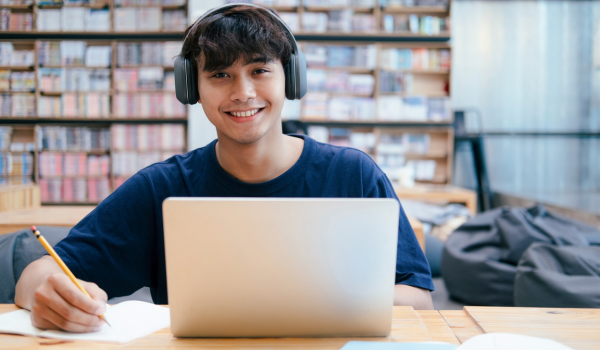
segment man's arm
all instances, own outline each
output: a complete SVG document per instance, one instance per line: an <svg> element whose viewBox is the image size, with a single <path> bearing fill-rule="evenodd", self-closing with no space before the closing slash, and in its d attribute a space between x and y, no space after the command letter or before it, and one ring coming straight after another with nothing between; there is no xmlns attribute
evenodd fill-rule
<svg viewBox="0 0 600 350"><path fill-rule="evenodd" d="M79 281L93 299L91 299L81 292L50 256L45 256L40 259L28 265L17 282L15 296L15 303L20 306L31 311L31 319L34 326L43 329L61 329L73 332L89 332L99 330L103 322L97 317L105 312L105 304L107 300L107 294L95 284L82 281Z"/></svg>
<svg viewBox="0 0 600 350"><path fill-rule="evenodd" d="M433 304L431 296L431 292L429 290L411 286L407 285L399 284L395 285L394 298L394 306L411 306L417 310L433 310Z"/></svg>

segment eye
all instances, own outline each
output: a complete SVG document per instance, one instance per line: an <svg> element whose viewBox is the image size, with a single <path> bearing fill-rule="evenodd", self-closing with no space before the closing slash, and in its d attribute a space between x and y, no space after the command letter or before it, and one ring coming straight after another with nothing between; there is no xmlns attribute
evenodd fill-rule
<svg viewBox="0 0 600 350"><path fill-rule="evenodd" d="M226 77L227 74L223 72L220 72L213 74L212 77L217 78L222 78Z"/></svg>
<svg viewBox="0 0 600 350"><path fill-rule="evenodd" d="M260 68L260 69L255 70L254 73L255 74L260 74L268 72L268 70Z"/></svg>

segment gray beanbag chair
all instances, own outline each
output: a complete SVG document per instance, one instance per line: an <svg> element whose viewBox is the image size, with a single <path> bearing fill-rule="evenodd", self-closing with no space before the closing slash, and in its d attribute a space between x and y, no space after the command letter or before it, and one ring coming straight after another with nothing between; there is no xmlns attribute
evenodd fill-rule
<svg viewBox="0 0 600 350"><path fill-rule="evenodd" d="M535 242L524 254L519 263L514 284L514 296L515 306L524 307L586 308L600 308L600 246L579 247L565 246L554 246Z"/></svg>
<svg viewBox="0 0 600 350"><path fill-rule="evenodd" d="M584 247L589 246L591 237L600 233L598 229L546 211L541 204L528 209L504 207L485 212L468 221L451 234L447 241L442 255L441 274L451 297L468 305L497 306L514 306L514 282L519 260L532 243L539 242L557 246L573 246Z"/></svg>
<svg viewBox="0 0 600 350"><path fill-rule="evenodd" d="M24 269L32 262L42 257L46 252L42 245L32 233L30 227L10 234L0 235L0 303L14 303L15 289L16 284ZM50 245L54 246L61 240L67 236L71 228L67 227L37 226Z"/></svg>

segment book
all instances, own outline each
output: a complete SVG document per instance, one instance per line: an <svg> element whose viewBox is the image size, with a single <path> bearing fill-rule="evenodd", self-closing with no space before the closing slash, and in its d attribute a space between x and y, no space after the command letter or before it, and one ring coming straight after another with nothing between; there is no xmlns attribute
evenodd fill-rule
<svg viewBox="0 0 600 350"><path fill-rule="evenodd" d="M184 31L188 25L187 20L187 15L185 10L163 10L162 15L162 19L163 31Z"/></svg>
<svg viewBox="0 0 600 350"><path fill-rule="evenodd" d="M62 19L61 9L39 9L37 13L36 30L42 32L48 31L55 32L60 32Z"/></svg>
<svg viewBox="0 0 600 350"><path fill-rule="evenodd" d="M107 9L89 9L85 14L85 31L90 32L110 32L110 11Z"/></svg>
<svg viewBox="0 0 600 350"><path fill-rule="evenodd" d="M64 32L81 32L85 31L86 24L85 22L89 9L82 7L63 7L61 10L61 30Z"/></svg>
<svg viewBox="0 0 600 350"><path fill-rule="evenodd" d="M57 151L80 151L103 150L108 150L110 146L110 131L106 128L50 126L37 127L37 137L38 149L42 150Z"/></svg>
<svg viewBox="0 0 600 350"><path fill-rule="evenodd" d="M19 334L67 340L96 341L122 344L170 326L170 313L168 308L139 301L126 301L111 307L107 305L107 309L104 315L109 321L111 326L104 324L100 332L82 333L75 333L53 330L44 331L34 327L31 322L30 312L26 310L19 310L0 315L0 332L4 333Z"/></svg>
<svg viewBox="0 0 600 350"><path fill-rule="evenodd" d="M282 19L290 29L292 32L296 32L300 30L300 28L299 17L297 13L281 12L279 14L281 19Z"/></svg>
<svg viewBox="0 0 600 350"><path fill-rule="evenodd" d="M16 93L8 96L11 98L10 107L11 113L9 114L13 117L34 117L36 114L35 107L35 95L28 93Z"/></svg>
<svg viewBox="0 0 600 350"><path fill-rule="evenodd" d="M85 54L85 65L88 67L110 67L111 61L112 50L111 46L87 46Z"/></svg>

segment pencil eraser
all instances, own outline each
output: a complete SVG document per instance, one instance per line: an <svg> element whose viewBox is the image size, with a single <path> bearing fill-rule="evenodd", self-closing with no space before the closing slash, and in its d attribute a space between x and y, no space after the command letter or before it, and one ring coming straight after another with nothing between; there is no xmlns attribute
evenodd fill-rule
<svg viewBox="0 0 600 350"><path fill-rule="evenodd" d="M37 230L36 226L32 226L31 228L32 232L35 232Z"/></svg>

